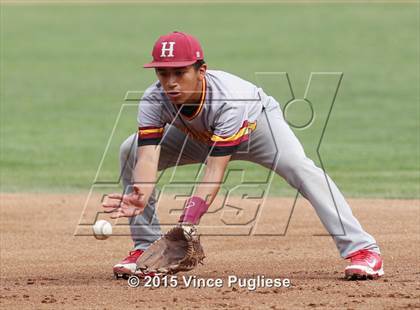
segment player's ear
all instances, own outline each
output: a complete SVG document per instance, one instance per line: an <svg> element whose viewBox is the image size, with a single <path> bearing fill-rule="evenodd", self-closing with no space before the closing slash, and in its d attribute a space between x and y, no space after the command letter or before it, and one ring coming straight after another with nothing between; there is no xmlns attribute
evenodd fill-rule
<svg viewBox="0 0 420 310"><path fill-rule="evenodd" d="M207 64L203 64L198 70L199 74L199 79L202 81L204 79L207 68Z"/></svg>

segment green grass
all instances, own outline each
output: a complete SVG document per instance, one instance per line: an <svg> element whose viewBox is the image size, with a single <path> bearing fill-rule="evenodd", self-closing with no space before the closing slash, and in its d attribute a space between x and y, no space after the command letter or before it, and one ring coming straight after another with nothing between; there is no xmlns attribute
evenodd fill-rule
<svg viewBox="0 0 420 310"><path fill-rule="evenodd" d="M296 98L303 96L310 72L343 72L344 76L320 151L325 168L345 193L350 196L419 198L419 59L418 4L334 4L292 5L288 4L240 5L199 5L1 5L1 162L1 191L76 191L89 190L127 90L143 90L155 80L153 72L142 69L141 65L149 60L152 44L159 35L174 30L189 31L201 39L209 67L225 70L260 84L282 104L291 98L285 81L260 76L258 80L254 72L269 71L289 72ZM309 129L296 131L308 154L318 162L315 150L337 80L330 76L318 76L311 85L309 98L316 108L317 119ZM136 129L136 106L128 106L123 109L98 180L116 180L118 176L118 148L121 141ZM293 191L276 176L270 193L282 195L293 195ZM268 171L251 164L246 174L249 180L263 180ZM305 121L305 109L297 106L289 113L292 120ZM192 168L182 168L177 179L191 175ZM239 181L233 177L226 182L228 187ZM162 184L170 179L166 171ZM232 163L237 166L244 167L244 163Z"/></svg>

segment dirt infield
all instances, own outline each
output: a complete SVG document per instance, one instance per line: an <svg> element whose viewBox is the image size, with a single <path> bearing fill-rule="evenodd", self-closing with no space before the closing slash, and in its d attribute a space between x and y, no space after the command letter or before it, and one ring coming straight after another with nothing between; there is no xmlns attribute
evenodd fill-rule
<svg viewBox="0 0 420 310"><path fill-rule="evenodd" d="M202 240L207 256L205 264L189 274L205 279L221 278L224 284L221 288L186 288L181 284L176 288L130 288L125 280L114 280L111 271L112 265L127 254L131 244L129 237L112 237L105 241L98 241L91 237L73 237L75 229L79 221L86 195L25 195L1 194L1 273L0 308L9 309L69 308L88 309L147 308L224 308L247 309L262 308L275 309L306 308L340 308L344 309L367 308L420 308L420 279L419 245L420 201L413 200L350 200L354 212L367 230L375 236L382 248L385 264L385 275L381 280L348 282L342 279L342 273L345 262L340 258L330 237L318 236L324 232L313 209L302 200L297 204L286 235L266 237L260 236L204 236ZM251 278L259 275L268 278L289 278L292 284L291 288L259 288L254 291L236 286L228 287L227 282L228 277ZM276 227L280 216L287 216L282 207L291 205L291 199L273 199L265 216L261 221L265 227Z"/></svg>

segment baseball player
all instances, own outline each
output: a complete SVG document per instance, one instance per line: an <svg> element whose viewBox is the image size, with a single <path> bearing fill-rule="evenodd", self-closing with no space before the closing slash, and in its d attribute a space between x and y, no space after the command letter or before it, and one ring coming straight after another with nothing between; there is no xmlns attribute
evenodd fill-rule
<svg viewBox="0 0 420 310"><path fill-rule="evenodd" d="M333 181L305 155L303 148L284 118L279 103L257 86L236 76L223 71L207 70L202 49L197 39L184 32L173 32L159 37L152 50L153 61L143 66L147 68L154 68L158 81L148 88L141 99L138 111L138 131L121 144L120 155L123 182L125 194L111 194L102 206L114 209L112 218L129 217L134 248L126 258L114 266L114 274L133 274L136 270L136 262L142 254L161 234L155 208L154 187L158 171L177 165L205 163L205 174L187 203L179 222L196 225L212 203L218 191L228 164L230 160L247 160L272 170L282 177L311 203L324 226L331 235L342 257L351 261L345 269L345 278L350 279L378 278L384 274L380 251L375 239L362 228L343 196Z"/></svg>

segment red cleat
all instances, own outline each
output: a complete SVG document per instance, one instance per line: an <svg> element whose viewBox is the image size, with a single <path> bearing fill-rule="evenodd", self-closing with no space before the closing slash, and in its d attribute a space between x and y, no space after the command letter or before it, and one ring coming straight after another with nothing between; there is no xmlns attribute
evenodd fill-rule
<svg viewBox="0 0 420 310"><path fill-rule="evenodd" d="M129 255L120 262L113 266L114 277L115 276L118 280L118 278L122 278L126 279L127 278L131 275L135 273L137 267L136 262L143 252L142 250L135 250L129 252Z"/></svg>
<svg viewBox="0 0 420 310"><path fill-rule="evenodd" d="M350 259L350 263L345 269L345 278L349 280L357 280L376 279L383 275L384 275L383 266L383 262L381 256L377 253L373 251L364 249L355 252L349 255L346 259Z"/></svg>
<svg viewBox="0 0 420 310"><path fill-rule="evenodd" d="M136 263L139 257L143 254L144 250L135 250L129 252L129 255L120 262L115 265L114 264L113 270L115 278L118 279L120 278L127 279L132 275L136 275L141 278L148 276L154 277L155 275L154 273L150 273L144 274L140 272L136 272L137 268L137 264Z"/></svg>

